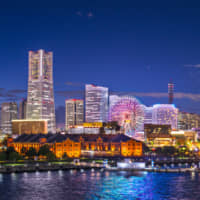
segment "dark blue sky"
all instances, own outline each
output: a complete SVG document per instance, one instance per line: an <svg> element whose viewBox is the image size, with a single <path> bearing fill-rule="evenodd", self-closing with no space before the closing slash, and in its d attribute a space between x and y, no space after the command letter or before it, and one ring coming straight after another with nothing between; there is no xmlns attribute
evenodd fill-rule
<svg viewBox="0 0 200 200"><path fill-rule="evenodd" d="M23 90L27 90L28 60L28 51L42 49L54 52L54 80L56 105L64 105L65 98L73 97L80 97L85 83L92 83L109 87L111 92L122 92L126 94L132 93L136 95L143 104L150 105L156 103L167 103L167 85L170 80L174 81L176 95L175 104L182 110L200 113L200 70L200 5L189 5L180 0L161 4L151 1L143 1L139 4L134 1L94 1L63 1L46 1L11 1L6 5L2 4L0 10L0 63L1 69L0 78L1 96L1 101L5 101L26 96Z"/></svg>

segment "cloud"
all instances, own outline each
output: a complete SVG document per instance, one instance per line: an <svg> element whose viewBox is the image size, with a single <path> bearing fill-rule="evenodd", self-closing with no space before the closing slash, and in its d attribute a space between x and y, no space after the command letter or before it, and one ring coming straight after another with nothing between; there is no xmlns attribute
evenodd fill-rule
<svg viewBox="0 0 200 200"><path fill-rule="evenodd" d="M140 97L144 97L161 98L168 98L168 93L147 93L131 92L112 92L112 94L121 95L127 95ZM174 93L174 98L179 99L189 99L195 101L200 101L200 94L187 93L183 93L179 92L181 93Z"/></svg>
<svg viewBox="0 0 200 200"><path fill-rule="evenodd" d="M74 13L76 14L76 15L80 17L85 17L90 18L94 17L94 13L90 11L85 13L86 12L78 11Z"/></svg>
<svg viewBox="0 0 200 200"><path fill-rule="evenodd" d="M83 16L82 12L81 11L77 11L75 14L78 16Z"/></svg>
<svg viewBox="0 0 200 200"><path fill-rule="evenodd" d="M0 100L1 102L10 101L17 101L21 99L22 99L22 96L23 98L25 94L26 96L26 90L21 89L17 89L7 90L4 88L0 88Z"/></svg>
<svg viewBox="0 0 200 200"><path fill-rule="evenodd" d="M187 64L183 66L185 67L189 67L196 68L200 68L200 64Z"/></svg>
<svg viewBox="0 0 200 200"><path fill-rule="evenodd" d="M8 90L8 93L17 94L23 94L27 92L27 90L19 89L15 89L11 90Z"/></svg>
<svg viewBox="0 0 200 200"><path fill-rule="evenodd" d="M168 93L147 93L133 92L111 92L111 94L122 96L125 95L130 96L145 97L150 97L159 98L168 97Z"/></svg>
<svg viewBox="0 0 200 200"><path fill-rule="evenodd" d="M190 99L194 101L200 101L200 94L186 93L175 93L175 98L179 98L180 99L185 98L186 99Z"/></svg>
<svg viewBox="0 0 200 200"><path fill-rule="evenodd" d="M85 84L78 82L66 82L65 84L69 86L73 86L78 87L84 86Z"/></svg>
<svg viewBox="0 0 200 200"><path fill-rule="evenodd" d="M88 12L87 15L88 18L92 18L94 15L92 12Z"/></svg>

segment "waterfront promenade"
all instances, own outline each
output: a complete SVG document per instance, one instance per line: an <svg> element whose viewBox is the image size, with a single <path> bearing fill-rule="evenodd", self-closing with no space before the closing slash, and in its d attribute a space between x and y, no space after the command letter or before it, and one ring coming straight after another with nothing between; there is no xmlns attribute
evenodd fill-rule
<svg viewBox="0 0 200 200"><path fill-rule="evenodd" d="M0 166L0 173L14 173L27 172L44 171L67 170L89 170L87 169L96 170L100 170L119 171L123 170L124 171L137 171L170 172L183 172L196 171L200 171L199 166L200 160L195 158L183 159L165 158L167 159L154 159L154 166L152 167L151 165L152 159L144 159L140 158L133 160L136 162L145 162L146 167L142 169L132 168L117 168L117 161L115 160L109 160L108 165L105 165L102 159L100 163L99 160L90 160L90 162L78 162L70 161L72 162L62 161L55 161L51 162L43 161L45 162L33 161L20 162L14 163L15 162L1 163Z"/></svg>

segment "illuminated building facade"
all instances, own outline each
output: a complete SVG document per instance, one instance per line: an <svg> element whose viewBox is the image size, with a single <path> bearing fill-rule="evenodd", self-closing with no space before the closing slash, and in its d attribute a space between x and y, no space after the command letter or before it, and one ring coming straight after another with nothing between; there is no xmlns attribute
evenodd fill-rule
<svg viewBox="0 0 200 200"><path fill-rule="evenodd" d="M153 107L148 107L144 106L144 124L152 124Z"/></svg>
<svg viewBox="0 0 200 200"><path fill-rule="evenodd" d="M20 102L19 107L19 119L26 119L26 113L27 101L28 100L24 99Z"/></svg>
<svg viewBox="0 0 200 200"><path fill-rule="evenodd" d="M104 87L96 86L87 84L85 87L85 121L88 122L106 122L108 117L108 88Z"/></svg>
<svg viewBox="0 0 200 200"><path fill-rule="evenodd" d="M1 129L3 134L12 134L12 120L17 119L18 117L18 110L17 103L13 102L10 102L6 103L2 103L1 108Z"/></svg>
<svg viewBox="0 0 200 200"><path fill-rule="evenodd" d="M171 146L173 142L173 139L171 135L171 125L167 125L149 124L145 124L144 126L144 130L145 140L146 144L150 147L158 147L167 146Z"/></svg>
<svg viewBox="0 0 200 200"><path fill-rule="evenodd" d="M105 123L99 122L90 122L88 123L83 123L83 125L76 125L69 128L67 132L69 133L67 134L99 134L103 132L103 134L117 134L121 133L120 130L120 128L117 122L109 122Z"/></svg>
<svg viewBox="0 0 200 200"><path fill-rule="evenodd" d="M116 95L110 95L109 98L109 111L110 109L111 108L120 100L120 96Z"/></svg>
<svg viewBox="0 0 200 200"><path fill-rule="evenodd" d="M157 137L159 135L170 135L171 133L171 125L165 125L149 124L145 124L144 127L145 138L152 137Z"/></svg>
<svg viewBox="0 0 200 200"><path fill-rule="evenodd" d="M70 126L79 125L83 124L84 120L84 107L83 100L75 99L68 99L70 100L66 100L65 105L66 103L66 130L68 130Z"/></svg>
<svg viewBox="0 0 200 200"><path fill-rule="evenodd" d="M35 52L29 50L29 66L28 89L27 112L26 116L28 120L29 119L45 119L49 121L48 124L48 131L51 132L55 132L56 128L55 123L55 108L54 104L53 81L53 56L52 52L46 52L43 50L39 50Z"/></svg>
<svg viewBox="0 0 200 200"><path fill-rule="evenodd" d="M30 147L34 147L37 152L42 145L47 144L50 146L50 150L59 158L62 158L65 154L69 157L76 157L87 156L91 157L106 156L106 157L111 156L111 157L116 156L128 157L137 156L143 156L143 143L139 141L132 139L127 136L123 135L101 135L101 136L93 134L89 135L74 135L68 134L64 135L58 134L50 134L44 135L40 134L34 135L28 135L24 134L15 139L16 140L8 142L8 146L13 146L17 152L21 153L22 148L24 147L28 150Z"/></svg>
<svg viewBox="0 0 200 200"><path fill-rule="evenodd" d="M183 112L179 112L178 117L178 129L183 130L190 130L194 128L195 129L199 128L200 126L200 115L192 113Z"/></svg>
<svg viewBox="0 0 200 200"><path fill-rule="evenodd" d="M12 133L13 135L30 134L47 134L48 132L48 121L46 120L12 120Z"/></svg>
<svg viewBox="0 0 200 200"><path fill-rule="evenodd" d="M100 128L104 127L103 126L103 123L101 122L90 122L88 123L83 123L82 125L78 125L72 126L68 129L68 133L71 134L99 134L100 132Z"/></svg>
<svg viewBox="0 0 200 200"><path fill-rule="evenodd" d="M183 141L183 145L186 144L184 143L188 141L193 142L197 142L197 136L198 136L196 131L188 130L181 130L177 131L173 131L172 130L171 135L175 138L176 142L181 141Z"/></svg>
<svg viewBox="0 0 200 200"><path fill-rule="evenodd" d="M178 109L172 104L157 104L153 106L152 123L155 124L167 125L171 125L172 129L177 129L178 115Z"/></svg>

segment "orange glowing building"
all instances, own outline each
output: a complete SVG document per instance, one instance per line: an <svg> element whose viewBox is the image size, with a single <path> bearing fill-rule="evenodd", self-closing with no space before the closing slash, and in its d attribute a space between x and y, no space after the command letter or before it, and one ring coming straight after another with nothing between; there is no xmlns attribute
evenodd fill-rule
<svg viewBox="0 0 200 200"><path fill-rule="evenodd" d="M124 135L106 135L88 134L90 135L84 134L79 135L71 134L64 134L66 135L58 134L33 134L27 135L25 134L20 136L14 140L8 142L8 146L13 146L17 152L21 153L22 148L24 147L28 149L33 146L38 152L41 146L47 143L50 147L50 150L55 154L57 158L62 158L65 154L69 157L77 158L82 156L97 157L99 156L104 157L104 156L109 157L118 156L127 157L138 156L142 156L143 148L143 143L139 141L135 140Z"/></svg>
<svg viewBox="0 0 200 200"><path fill-rule="evenodd" d="M32 119L25 119L21 120L12 120L12 133L13 135L30 134L40 134L38 133L47 134L48 132L48 122L47 120L39 119L38 120Z"/></svg>

